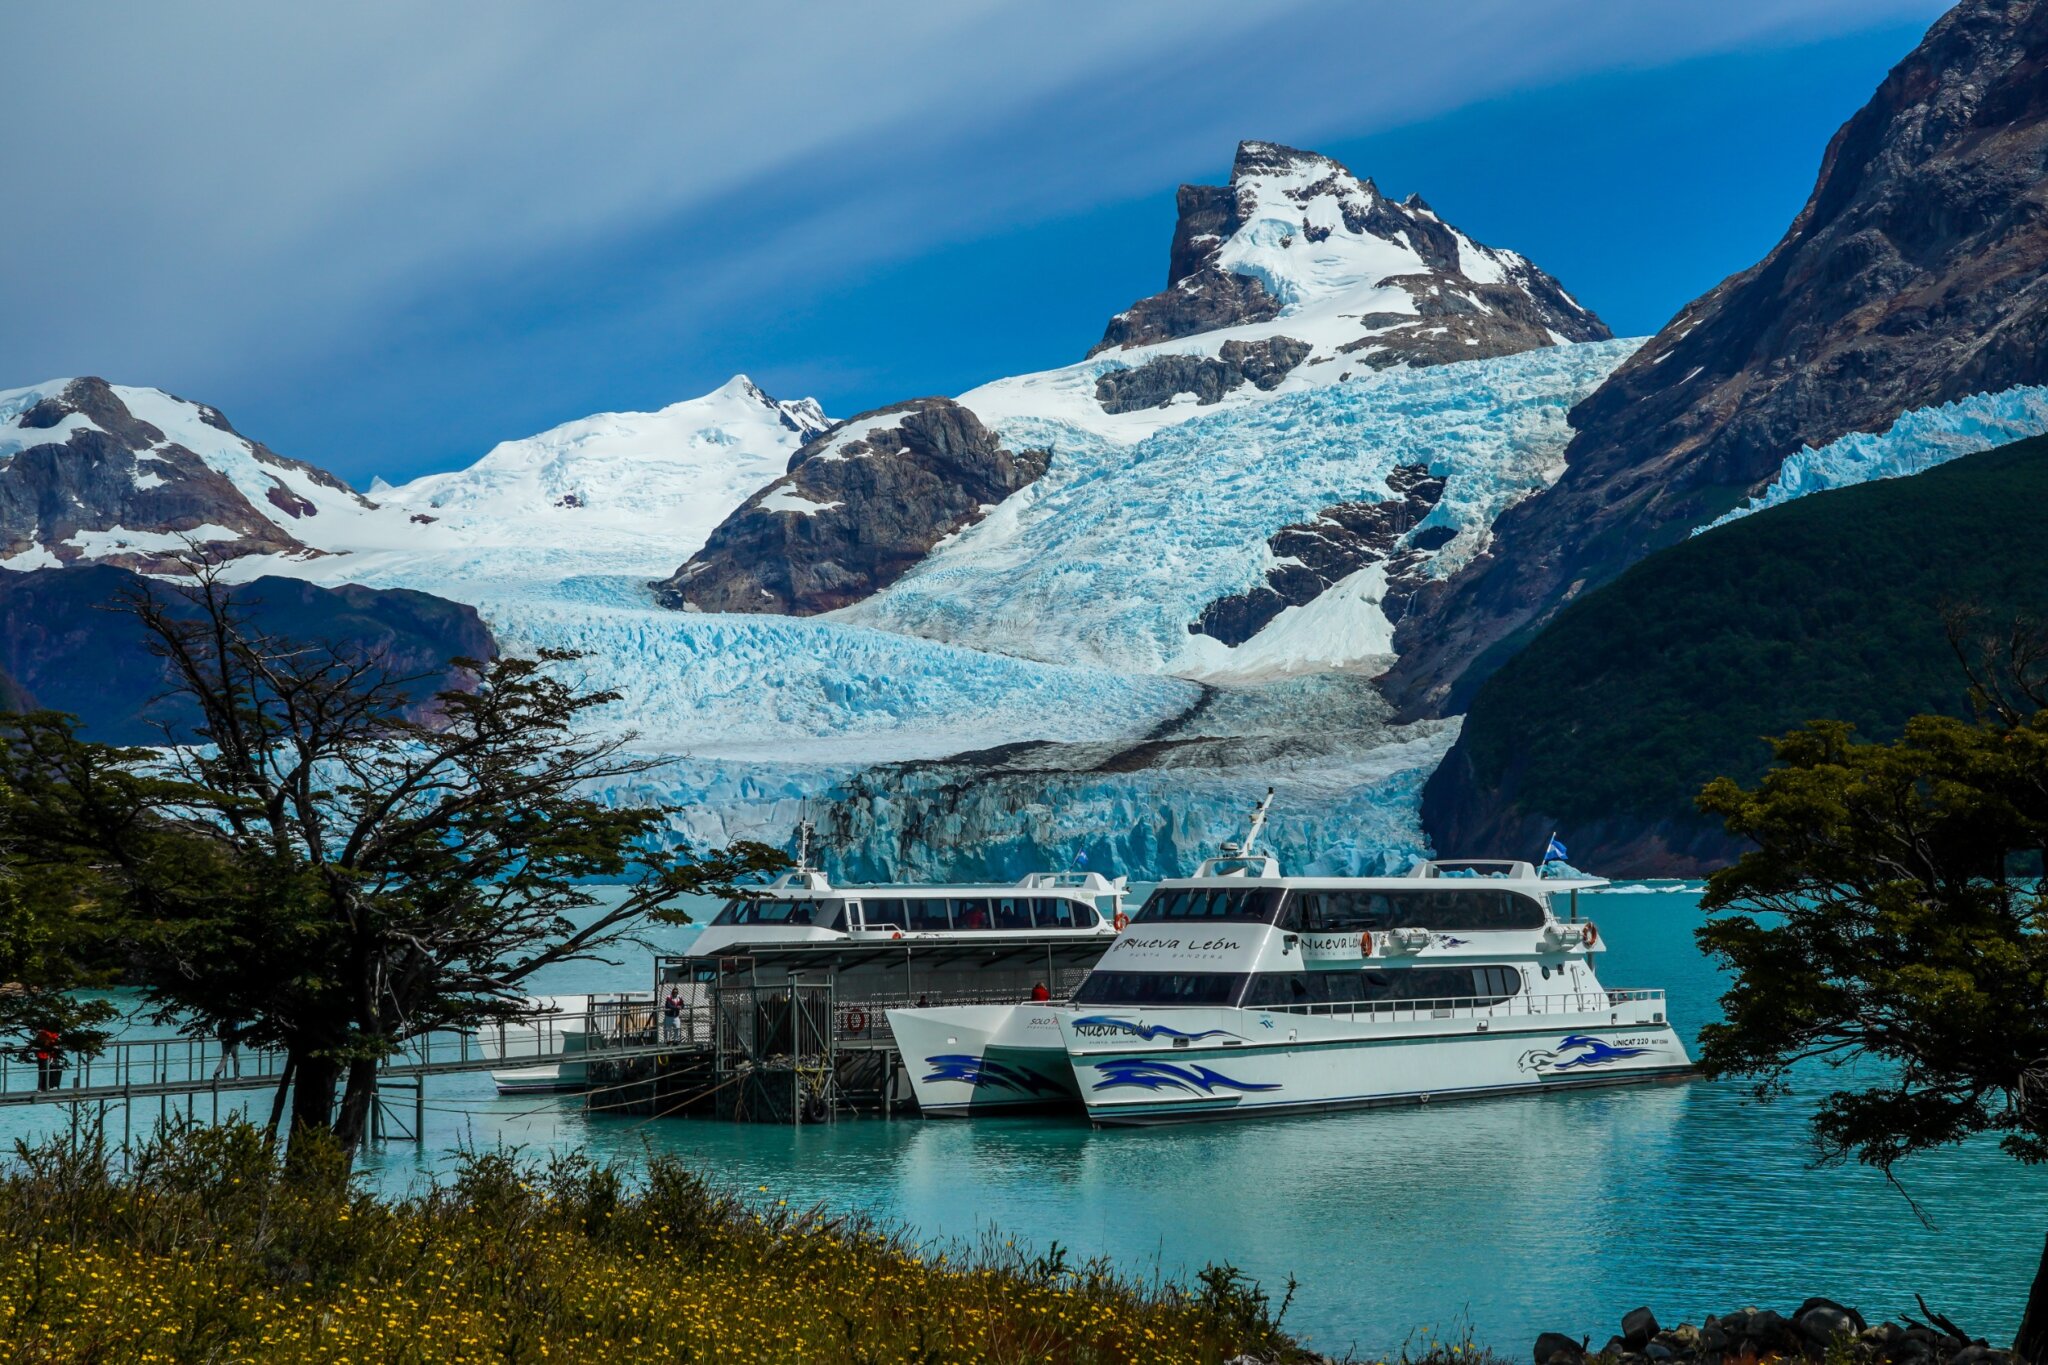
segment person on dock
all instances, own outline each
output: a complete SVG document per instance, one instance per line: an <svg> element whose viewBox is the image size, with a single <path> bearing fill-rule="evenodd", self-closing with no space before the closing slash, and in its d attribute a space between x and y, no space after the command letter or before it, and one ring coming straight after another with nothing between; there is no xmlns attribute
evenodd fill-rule
<svg viewBox="0 0 2048 1365"><path fill-rule="evenodd" d="M232 1076L238 1079L240 1075L239 1053L241 1042L241 1028L235 1024L229 1023L221 1025L217 1033L221 1054L212 1074L212 1079L217 1081L224 1078L232 1068Z"/></svg>
<svg viewBox="0 0 2048 1365"><path fill-rule="evenodd" d="M1051 998L1050 992L1043 980L1035 983L1032 989L1030 998L1032 1002L1048 1002Z"/></svg>
<svg viewBox="0 0 2048 1365"><path fill-rule="evenodd" d="M681 1003L677 990L672 987L662 1005L663 1027L663 1042L678 1043L681 1037Z"/></svg>
<svg viewBox="0 0 2048 1365"><path fill-rule="evenodd" d="M63 1058L60 1035L53 1030L46 1028L36 1031L32 1050L38 1073L38 1089L46 1091L58 1088L63 1070Z"/></svg>

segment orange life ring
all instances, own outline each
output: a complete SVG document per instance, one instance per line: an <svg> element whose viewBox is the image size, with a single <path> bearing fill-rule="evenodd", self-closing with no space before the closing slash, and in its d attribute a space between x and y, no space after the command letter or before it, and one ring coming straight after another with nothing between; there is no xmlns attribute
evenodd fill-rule
<svg viewBox="0 0 2048 1365"><path fill-rule="evenodd" d="M1588 921L1584 926L1583 939L1585 946L1590 949L1597 945L1599 938L1598 930L1592 922Z"/></svg>
<svg viewBox="0 0 2048 1365"><path fill-rule="evenodd" d="M1120 933L1126 929L1130 923L1129 916L1121 910L1114 914L1113 924L1116 931Z"/></svg>
<svg viewBox="0 0 2048 1365"><path fill-rule="evenodd" d="M1362 956L1370 957L1373 953L1373 938L1370 931L1361 931L1359 938L1359 944Z"/></svg>
<svg viewBox="0 0 2048 1365"><path fill-rule="evenodd" d="M904 936L900 930L896 932L892 933L892 940L901 940Z"/></svg>
<svg viewBox="0 0 2048 1365"><path fill-rule="evenodd" d="M861 1008L853 1008L844 1016L843 1031L849 1034L856 1034L865 1031L869 1020Z"/></svg>

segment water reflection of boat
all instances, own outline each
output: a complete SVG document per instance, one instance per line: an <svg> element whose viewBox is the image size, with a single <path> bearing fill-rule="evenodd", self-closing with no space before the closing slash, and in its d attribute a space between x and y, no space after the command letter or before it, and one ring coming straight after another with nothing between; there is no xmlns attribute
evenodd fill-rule
<svg viewBox="0 0 2048 1365"><path fill-rule="evenodd" d="M1016 1099L1033 1081L1061 1074L1092 1122L1123 1124L1315 1111L1387 1103L1667 1079L1688 1074L1691 1064L1658 990L1613 990L1599 982L1595 959L1607 947L1594 924L1579 917L1578 893L1605 883L1592 878L1546 879L1529 862L1425 860L1404 876L1368 878L1287 877L1256 845L1271 796L1254 811L1249 837L1202 864L1194 877L1163 882L1065 1003L891 1010L889 1016L924 1113L966 1114Z"/></svg>

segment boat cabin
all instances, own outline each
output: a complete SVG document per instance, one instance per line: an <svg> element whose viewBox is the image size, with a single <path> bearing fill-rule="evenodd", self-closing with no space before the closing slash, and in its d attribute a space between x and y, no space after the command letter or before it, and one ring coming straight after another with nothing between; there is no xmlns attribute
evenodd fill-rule
<svg viewBox="0 0 2048 1365"><path fill-rule="evenodd" d="M680 987L696 1000L715 982L777 989L797 978L810 985L829 981L837 1001L876 1005L1029 999L1041 985L1053 998L1064 998L1117 935L1127 883L1091 872L1031 873L1013 884L833 885L823 872L799 868L731 900L682 955L659 960L657 993Z"/></svg>
<svg viewBox="0 0 2048 1365"><path fill-rule="evenodd" d="M1603 948L1596 927L1578 917L1577 893L1606 883L1591 878L1547 879L1529 862L1427 860L1402 876L1366 878L1284 877L1272 857L1227 851L1190 878L1161 882L1131 920L1129 929L1076 991L1076 1005L1218 1006L1279 1010L1337 1005L1408 1007L1419 1001L1499 1004L1519 996L1598 991L1592 955Z"/></svg>

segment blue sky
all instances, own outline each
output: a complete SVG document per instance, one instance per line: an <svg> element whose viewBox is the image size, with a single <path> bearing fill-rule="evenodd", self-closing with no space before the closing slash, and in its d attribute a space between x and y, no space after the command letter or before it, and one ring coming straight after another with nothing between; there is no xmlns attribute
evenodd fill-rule
<svg viewBox="0 0 2048 1365"><path fill-rule="evenodd" d="M1163 283L1176 183L1224 178L1238 137L1278 140L1331 153L1396 195L1416 191L1473 236L1534 258L1623 334L1652 332L1683 303L1769 249L1808 193L1826 141L1942 8L1921 0L1726 0L1715 5L1614 5L1601 0L1462 0L1438 6L1350 3L1064 5L968 0L861 7L764 1L748 7L361 4L324 10L223 2L194 8L27 6L9 16L14 48L71 57L20 64L0 92L0 119L19 131L0 226L0 388L86 371L219 404L245 433L363 483L467 463L492 445L595 410L662 406L747 371L777 396L816 395L834 415L1078 359L1112 313Z"/></svg>

